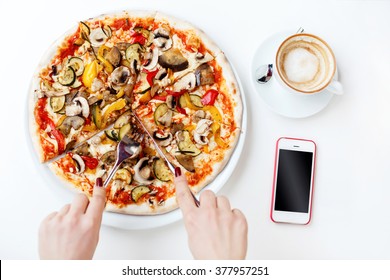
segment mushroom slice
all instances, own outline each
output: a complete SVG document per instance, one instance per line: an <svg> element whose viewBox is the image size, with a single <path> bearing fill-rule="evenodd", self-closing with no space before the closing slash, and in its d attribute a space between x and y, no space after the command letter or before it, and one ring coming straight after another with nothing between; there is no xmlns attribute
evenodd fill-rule
<svg viewBox="0 0 390 280"><path fill-rule="evenodd" d="M188 67L189 64L188 61L177 48L172 48L160 55L158 59L158 62L162 67L171 69L172 71L176 72L184 70Z"/></svg>
<svg viewBox="0 0 390 280"><path fill-rule="evenodd" d="M201 65L195 70L196 82L196 84L197 86L208 85L214 84L215 80L214 75L214 73L211 67L211 66L206 63L205 63Z"/></svg>
<svg viewBox="0 0 390 280"><path fill-rule="evenodd" d="M172 119L173 113L171 110L168 110L165 114L158 118L158 122L162 125L166 127L170 127L172 123Z"/></svg>
<svg viewBox="0 0 390 280"><path fill-rule="evenodd" d="M131 74L130 70L128 67L124 66L119 66L121 67L116 68L111 74L109 78L111 81L112 86L114 89L118 89L122 86L123 86L129 81Z"/></svg>
<svg viewBox="0 0 390 280"><path fill-rule="evenodd" d="M167 134L165 131L162 135L160 132L156 131L153 134L153 138L158 141L159 145L163 147L164 147L168 146L171 142L173 138L172 134L168 132Z"/></svg>
<svg viewBox="0 0 390 280"><path fill-rule="evenodd" d="M171 38L157 37L159 38L155 38L153 41L156 47L163 52L164 52L172 48L173 43Z"/></svg>
<svg viewBox="0 0 390 280"><path fill-rule="evenodd" d="M192 119L193 119L194 122L197 123L201 120L206 118L206 114L205 111L201 110L197 110L199 111L196 111Z"/></svg>
<svg viewBox="0 0 390 280"><path fill-rule="evenodd" d="M104 164L110 166L112 166L115 162L116 158L115 151L109 151L107 152L101 156L100 161Z"/></svg>
<svg viewBox="0 0 390 280"><path fill-rule="evenodd" d="M80 155L81 156L90 156L89 148L89 144L86 142L84 142L84 143L73 150L73 153L76 154Z"/></svg>
<svg viewBox="0 0 390 280"><path fill-rule="evenodd" d="M202 145L206 145L209 141L208 137L207 137L210 131L210 126L213 122L213 121L206 119L201 119L198 123L194 131L194 139L196 143Z"/></svg>
<svg viewBox="0 0 390 280"><path fill-rule="evenodd" d="M159 52L157 48L155 48L152 50L151 57L149 60L149 63L143 67L145 68L143 69L150 70L151 70L156 67L156 66L158 62L158 58Z"/></svg>
<svg viewBox="0 0 390 280"><path fill-rule="evenodd" d="M205 136L207 136L210 130L210 127L213 122L213 121L207 119L203 119L199 121L195 129L195 133Z"/></svg>
<svg viewBox="0 0 390 280"><path fill-rule="evenodd" d="M195 168L194 164L193 157L189 155L180 154L175 156L177 157L176 158L179 163L187 170L190 172L195 172Z"/></svg>
<svg viewBox="0 0 390 280"><path fill-rule="evenodd" d="M166 102L168 106L168 108L173 109L176 107L176 98L174 96L170 95L168 95L166 99Z"/></svg>
<svg viewBox="0 0 390 280"><path fill-rule="evenodd" d="M85 122L85 121L82 117L78 116L67 116L58 128L66 137L70 132L71 128L73 128L76 130L80 128Z"/></svg>
<svg viewBox="0 0 390 280"><path fill-rule="evenodd" d="M82 109L82 113L81 113L84 118L88 118L90 111L88 102L86 98L82 97L77 97L72 101L80 104Z"/></svg>
<svg viewBox="0 0 390 280"><path fill-rule="evenodd" d="M151 178L150 177L152 173L152 171L149 165L148 164L149 159L146 157L142 158L141 158L134 167L134 172L135 172L134 176L134 180L142 184L149 184L153 182L153 179Z"/></svg>
<svg viewBox="0 0 390 280"><path fill-rule="evenodd" d="M85 164L83 160L80 155L76 154L73 154L72 157L74 160L76 164L77 173L83 173L85 170Z"/></svg>
<svg viewBox="0 0 390 280"><path fill-rule="evenodd" d="M106 42L108 38L107 35L102 28L97 28L93 30L92 30L89 36L90 41L92 46L94 47L98 47L102 45Z"/></svg>
<svg viewBox="0 0 390 280"><path fill-rule="evenodd" d="M117 48L119 47L114 46L106 55L106 57L105 57L112 65L117 66L120 64L121 60L121 54L119 49Z"/></svg>
<svg viewBox="0 0 390 280"><path fill-rule="evenodd" d="M75 116L79 115L82 111L82 107L80 106L78 105L80 104L75 103L73 104L72 104L68 106L66 106L65 111L65 115L68 116Z"/></svg>
<svg viewBox="0 0 390 280"><path fill-rule="evenodd" d="M198 64L199 65L204 64L202 63L206 63L214 59L214 57L210 54L207 52L205 54L197 53L195 56L195 60Z"/></svg>
<svg viewBox="0 0 390 280"><path fill-rule="evenodd" d="M94 78L92 82L91 89L92 92L96 92L100 90L104 87L104 85L103 81L98 78Z"/></svg>
<svg viewBox="0 0 390 280"><path fill-rule="evenodd" d="M173 89L175 92L179 92L183 90L187 90L190 91L194 89L196 85L196 77L194 73L188 73L180 79L173 85Z"/></svg>
<svg viewBox="0 0 390 280"><path fill-rule="evenodd" d="M157 38L161 37L167 39L171 38L170 37L170 31L162 27L159 28L154 31L154 37Z"/></svg>
<svg viewBox="0 0 390 280"><path fill-rule="evenodd" d="M153 84L153 85L150 90L150 96L153 97L161 90L161 86L157 83Z"/></svg>
<svg viewBox="0 0 390 280"><path fill-rule="evenodd" d="M167 72L165 68L161 68L157 73L155 77L156 80L160 80L164 79L167 75Z"/></svg>
<svg viewBox="0 0 390 280"><path fill-rule="evenodd" d="M201 134L194 133L194 139L197 144L202 145L207 145L209 142L209 140L207 136L199 135Z"/></svg>

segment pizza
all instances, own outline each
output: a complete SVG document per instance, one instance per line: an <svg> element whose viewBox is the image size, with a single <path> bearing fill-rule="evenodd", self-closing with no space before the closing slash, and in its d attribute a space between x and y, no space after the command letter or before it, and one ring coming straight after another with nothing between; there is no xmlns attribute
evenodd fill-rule
<svg viewBox="0 0 390 280"><path fill-rule="evenodd" d="M135 133L140 133L140 127L134 119L133 114L138 116L146 128L176 166L181 167L193 192L197 193L215 179L225 166L233 152L241 133L242 107L241 95L235 75L225 55L206 34L189 23L159 12L137 11L124 11L80 21L77 26L62 36L46 53L33 78L30 96L30 130L33 143L41 162L48 165L52 171L70 187L91 196L95 179L102 176L104 182L115 162L117 145L125 135L134 138ZM140 142L141 151L138 155L123 162L108 185L106 210L125 214L150 215L165 213L177 208L172 175L163 159L159 157L151 140L146 135Z"/></svg>

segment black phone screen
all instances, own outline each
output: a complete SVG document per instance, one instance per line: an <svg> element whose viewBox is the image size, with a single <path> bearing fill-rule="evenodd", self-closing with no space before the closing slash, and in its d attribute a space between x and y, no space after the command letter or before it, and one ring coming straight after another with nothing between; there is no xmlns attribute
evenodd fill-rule
<svg viewBox="0 0 390 280"><path fill-rule="evenodd" d="M275 201L275 210L282 211L308 213L309 211L309 205L312 167L313 161L313 153L311 152L296 151L281 149L279 151L279 160L277 174Z"/></svg>

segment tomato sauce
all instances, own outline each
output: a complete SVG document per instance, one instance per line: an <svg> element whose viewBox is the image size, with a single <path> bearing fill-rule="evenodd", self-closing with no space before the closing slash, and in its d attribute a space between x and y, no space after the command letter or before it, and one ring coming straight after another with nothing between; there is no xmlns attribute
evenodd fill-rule
<svg viewBox="0 0 390 280"><path fill-rule="evenodd" d="M40 98L37 102L37 104L34 112L36 121L38 125L40 131L45 131L48 125L52 129L48 134L49 136L57 141L58 145L58 153L62 153L65 149L65 140L61 132L56 129L54 122L50 118L48 113L45 108L47 101L47 97L43 97L45 98ZM49 154L55 154L54 145L41 145L44 149L46 160L48 155ZM41 135L41 144L45 143L42 140L43 137Z"/></svg>
<svg viewBox="0 0 390 280"><path fill-rule="evenodd" d="M124 19L123 18L119 19L115 19L110 25L111 28L115 30L119 30L120 29L125 30L129 30L131 28L131 24L130 24L128 19Z"/></svg>
<svg viewBox="0 0 390 280"><path fill-rule="evenodd" d="M64 46L59 49L59 52L57 56L56 57L61 61L69 56L74 56L74 54L78 49L80 46L76 44L75 43L76 40L79 39L80 35L78 34L80 33L79 28L73 35L68 38Z"/></svg>
<svg viewBox="0 0 390 280"><path fill-rule="evenodd" d="M204 167L202 169L198 169L197 168L196 173L191 173L189 177L187 177L189 186L193 186L197 184L208 175L211 174L213 169L209 163L205 163Z"/></svg>

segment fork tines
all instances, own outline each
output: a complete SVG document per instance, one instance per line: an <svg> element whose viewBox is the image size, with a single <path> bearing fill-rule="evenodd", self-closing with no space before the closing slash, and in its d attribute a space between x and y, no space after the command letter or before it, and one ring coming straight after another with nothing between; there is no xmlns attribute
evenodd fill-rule
<svg viewBox="0 0 390 280"><path fill-rule="evenodd" d="M143 129L142 129L137 125L133 122L132 131L131 129L130 138L131 138L135 141L139 143L141 143L145 137Z"/></svg>

